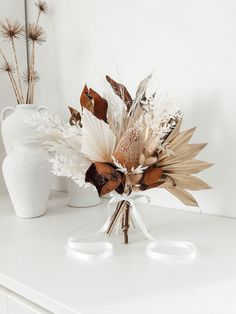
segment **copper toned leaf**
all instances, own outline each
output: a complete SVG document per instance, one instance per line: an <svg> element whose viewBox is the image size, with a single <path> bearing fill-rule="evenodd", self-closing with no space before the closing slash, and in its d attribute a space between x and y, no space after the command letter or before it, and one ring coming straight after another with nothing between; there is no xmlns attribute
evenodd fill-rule
<svg viewBox="0 0 236 314"><path fill-rule="evenodd" d="M80 101L82 107L87 109L89 111L93 113L94 110L92 109L94 108L93 103L90 97L89 96L89 91L87 85L85 85L83 90L81 94Z"/></svg>
<svg viewBox="0 0 236 314"><path fill-rule="evenodd" d="M126 87L123 85L119 83L118 83L108 76L106 76L106 80L108 81L116 95L120 97L124 102L126 104L127 110L128 112L130 108L132 103L132 98L129 93Z"/></svg>
<svg viewBox="0 0 236 314"><path fill-rule="evenodd" d="M95 116L99 119L104 120L102 121L107 122L107 114L108 104L106 100L97 93L97 92L90 88L89 93L90 98L93 100L94 105L93 112Z"/></svg>
<svg viewBox="0 0 236 314"><path fill-rule="evenodd" d="M70 111L71 115L69 122L71 125L75 125L79 124L81 127L81 116L80 112L73 108L69 106L68 107Z"/></svg>
<svg viewBox="0 0 236 314"><path fill-rule="evenodd" d="M87 171L85 177L85 181L91 183L96 187L98 192L100 196L102 196L110 192L115 190L119 193L122 194L124 190L122 187L123 187L123 175L114 168L111 164L103 162L96 162L91 165Z"/></svg>
<svg viewBox="0 0 236 314"><path fill-rule="evenodd" d="M148 189L154 187L156 187L163 183L164 182L158 182L161 178L163 173L161 168L151 167L150 167L144 171L143 176L140 182L141 188L143 190Z"/></svg>

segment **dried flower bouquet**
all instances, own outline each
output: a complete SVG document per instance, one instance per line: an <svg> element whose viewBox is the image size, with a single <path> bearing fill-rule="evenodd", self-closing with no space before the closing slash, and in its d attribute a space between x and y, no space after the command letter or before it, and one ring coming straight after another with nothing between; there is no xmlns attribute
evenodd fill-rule
<svg viewBox="0 0 236 314"><path fill-rule="evenodd" d="M46 40L45 33L43 29L39 24L39 22L41 15L46 13L48 9L46 1L38 0L35 4L38 10L36 22L35 23L31 23L25 26L19 21L11 21L7 19L0 22L0 36L11 44L14 60L13 64L10 62L1 48L0 49L0 55L3 59L3 63L0 67L0 71L7 73L15 96L18 104L32 104L34 101L34 93L35 85L39 79L38 73L35 69L35 60L36 44L42 44ZM31 44L29 48L30 49L29 54L30 54L29 67L23 75L20 74L20 68L16 46L16 41L21 39L26 40ZM25 96L23 90L22 82L25 82L27 85L27 92Z"/></svg>
<svg viewBox="0 0 236 314"><path fill-rule="evenodd" d="M96 188L100 196L115 191L121 195L129 195L133 192L147 190L153 188L164 188L180 200L186 205L198 206L197 200L186 190L196 190L209 189L209 185L194 175L211 166L213 164L195 159L196 155L205 147L207 143L191 144L189 142L196 128L181 131L182 113L166 101L149 92L148 87L151 75L141 82L134 97L131 96L126 87L107 76L106 78L115 95L104 98L92 89L85 86L80 98L81 108L77 110L69 107L71 113L70 124L62 122L57 118L46 115L34 118L38 132L34 140L42 145L51 155L51 160L54 174L70 177L76 182L80 184L92 183ZM115 225L119 223L124 233L124 242L128 244L128 229L132 221L130 213L130 204L127 198L119 202L111 219L106 233L111 233Z"/></svg>

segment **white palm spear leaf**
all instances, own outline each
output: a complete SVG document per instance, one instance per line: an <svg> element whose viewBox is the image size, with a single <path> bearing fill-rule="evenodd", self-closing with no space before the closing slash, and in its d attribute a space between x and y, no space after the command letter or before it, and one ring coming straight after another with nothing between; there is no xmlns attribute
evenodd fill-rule
<svg viewBox="0 0 236 314"><path fill-rule="evenodd" d="M84 109L82 117L82 123L83 127L82 130L83 134L82 139L82 148L81 150L84 155L93 162L107 162L112 161L111 157L116 147L116 137L114 133L107 123L95 117L92 113L85 109Z"/></svg>

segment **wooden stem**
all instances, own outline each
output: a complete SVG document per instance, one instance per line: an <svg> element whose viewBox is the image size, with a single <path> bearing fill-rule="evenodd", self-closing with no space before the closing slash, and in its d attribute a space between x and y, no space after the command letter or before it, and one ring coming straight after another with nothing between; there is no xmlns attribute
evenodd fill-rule
<svg viewBox="0 0 236 314"><path fill-rule="evenodd" d="M17 85L15 81L14 77L12 73L8 72L8 75L12 85L12 87L14 91L16 98L18 104L20 104L21 100L19 92L17 88ZM4 61L8 64L9 64L9 63L4 54L2 50L0 48L0 54L1 54Z"/></svg>
<svg viewBox="0 0 236 314"><path fill-rule="evenodd" d="M129 221L129 212L130 210L129 205L126 201L126 206L124 214L123 226L122 230L123 228L124 238L124 243L127 244L128 244L128 237Z"/></svg>
<svg viewBox="0 0 236 314"><path fill-rule="evenodd" d="M120 201L122 202L119 202L113 215L112 214L111 222L108 228L107 233L107 234L111 234L112 231L118 218L120 215L120 213L124 204L124 201Z"/></svg>
<svg viewBox="0 0 236 314"><path fill-rule="evenodd" d="M18 61L17 56L16 49L14 41L14 40L12 37L11 44L12 42L12 47L14 55L16 69L17 73L17 77L18 81L19 91L21 102L22 103L24 103L24 99L23 92L21 84L20 74Z"/></svg>

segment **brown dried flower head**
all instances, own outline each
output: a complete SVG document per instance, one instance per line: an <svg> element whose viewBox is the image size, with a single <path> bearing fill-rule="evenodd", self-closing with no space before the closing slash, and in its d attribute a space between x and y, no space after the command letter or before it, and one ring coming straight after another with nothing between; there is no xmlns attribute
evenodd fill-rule
<svg viewBox="0 0 236 314"><path fill-rule="evenodd" d="M25 71L27 72L24 72L22 76L22 80L26 83L28 83L30 80L30 71ZM35 83L37 83L40 79L39 73L36 71L34 71L34 76L33 74L34 82Z"/></svg>
<svg viewBox="0 0 236 314"><path fill-rule="evenodd" d="M141 132L138 128L130 128L123 134L117 146L116 150L113 155L117 161L121 163L121 165L128 169L134 168L138 167L139 163L140 152L140 148L143 140Z"/></svg>
<svg viewBox="0 0 236 314"><path fill-rule="evenodd" d="M48 10L48 6L46 2L41 0L37 0L39 1L35 2L36 7L39 9L40 13L46 14Z"/></svg>
<svg viewBox="0 0 236 314"><path fill-rule="evenodd" d="M22 24L17 20L13 22L11 22L7 19L4 20L6 21L1 21L0 26L0 33L2 37L8 40L17 39L19 39L23 34L24 28Z"/></svg>
<svg viewBox="0 0 236 314"><path fill-rule="evenodd" d="M15 69L13 65L8 62L5 61L0 67L0 70L3 72L14 73Z"/></svg>
<svg viewBox="0 0 236 314"><path fill-rule="evenodd" d="M46 37L45 32L42 27L36 24L32 23L28 25L26 35L28 39L31 43L34 43L41 44L46 41Z"/></svg>

